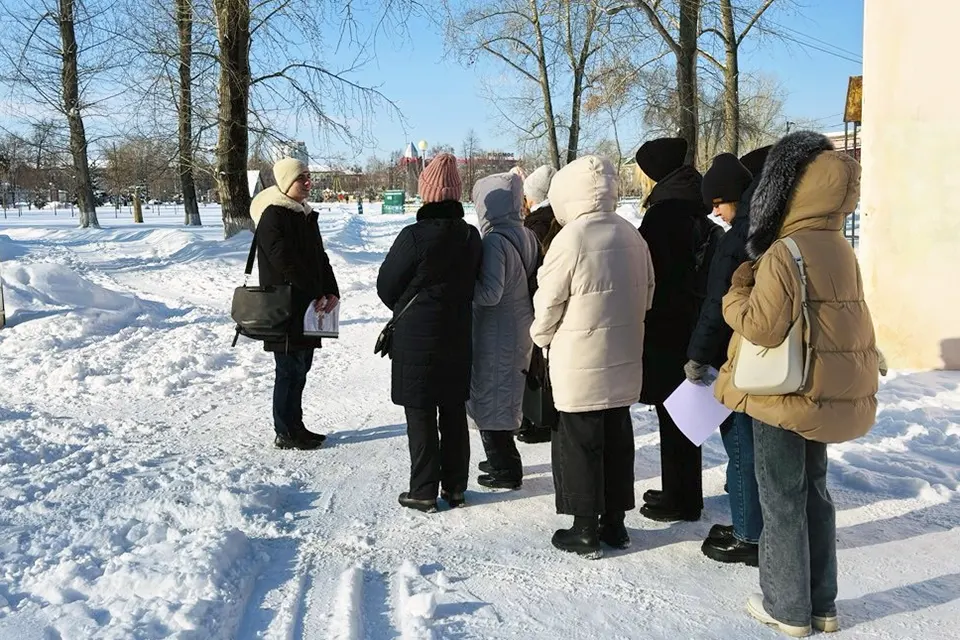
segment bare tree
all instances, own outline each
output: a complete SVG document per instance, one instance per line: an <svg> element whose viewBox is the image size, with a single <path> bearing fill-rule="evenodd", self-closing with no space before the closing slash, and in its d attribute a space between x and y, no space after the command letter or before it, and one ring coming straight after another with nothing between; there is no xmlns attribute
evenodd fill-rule
<svg viewBox="0 0 960 640"><path fill-rule="evenodd" d="M702 49L700 54L724 73L724 141L725 151L738 155L741 138L739 49L745 39L767 11L774 4L775 0L764 0L752 4L747 0L736 3L732 0L717 0L719 7L719 18L720 28L709 27L701 30L701 34L711 34L717 37L724 50L724 61L720 62L715 56ZM745 23L738 24L737 16L745 17Z"/></svg>
<svg viewBox="0 0 960 640"><path fill-rule="evenodd" d="M544 140L549 162L558 168L578 157L581 134L581 119L584 95L589 86L591 74L605 43L609 43L615 31L613 20L598 3L569 0L485 0L471 4L471 8L464 11L461 3L448 2L447 32L449 42L469 65L480 56L492 57L523 82L519 95L514 95L515 108L508 111L501 106L506 103L500 86L495 98L504 119L520 132L524 142ZM561 147L560 136L563 129L567 130L565 145ZM534 105L539 115L531 118ZM566 116L559 115L566 108Z"/></svg>
<svg viewBox="0 0 960 640"><path fill-rule="evenodd" d="M0 0L0 6L7 17L8 31L0 45L0 63L4 67L2 79L28 97L41 103L42 108L61 115L69 130L69 145L76 196L80 211L80 227L98 227L93 179L87 151L89 142L86 121L98 108L111 101L109 76L117 69L116 53L111 47L110 37L117 31L112 12L112 3L93 0L33 0L27 4L16 0Z"/></svg>
<svg viewBox="0 0 960 640"><path fill-rule="evenodd" d="M201 221L194 177L193 102L192 98L193 78L193 23L194 19L193 0L176 0L176 13L179 41L179 58L178 151L179 171L186 225L201 226Z"/></svg>
<svg viewBox="0 0 960 640"><path fill-rule="evenodd" d="M473 188L478 178L476 163L477 158L481 151L480 146L480 142L474 129L470 129L467 134L462 144L461 154L464 162L463 169L461 173L464 197L468 198L472 197Z"/></svg>
<svg viewBox="0 0 960 640"><path fill-rule="evenodd" d="M697 69L699 26L701 7L701 0L675 0L676 4L672 12L663 0L630 0L625 3L609 7L605 10L610 14L614 15L629 9L635 9L641 12L660 36L667 47L674 55L676 60L676 81L679 136L688 141L687 164L695 163L697 148L698 102Z"/></svg>

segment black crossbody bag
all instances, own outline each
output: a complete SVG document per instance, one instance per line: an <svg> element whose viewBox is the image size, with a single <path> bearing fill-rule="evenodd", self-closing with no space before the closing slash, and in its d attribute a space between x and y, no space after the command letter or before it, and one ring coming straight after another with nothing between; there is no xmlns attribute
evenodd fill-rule
<svg viewBox="0 0 960 640"><path fill-rule="evenodd" d="M239 336L243 335L251 339L262 341L283 338L288 335L292 316L292 288L290 284L259 286L248 286L247 281L252 273L257 247L257 232L255 231L246 265L244 285L235 289L232 302L231 317L236 323L236 332L232 346L236 346Z"/></svg>

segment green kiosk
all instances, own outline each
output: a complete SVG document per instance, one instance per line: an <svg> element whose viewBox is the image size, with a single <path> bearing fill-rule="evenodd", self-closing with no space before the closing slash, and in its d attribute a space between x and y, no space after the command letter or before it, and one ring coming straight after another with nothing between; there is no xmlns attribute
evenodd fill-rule
<svg viewBox="0 0 960 640"><path fill-rule="evenodd" d="M390 190L384 192L382 210L382 214L401 214L405 213L404 207L405 197L405 192L400 190Z"/></svg>

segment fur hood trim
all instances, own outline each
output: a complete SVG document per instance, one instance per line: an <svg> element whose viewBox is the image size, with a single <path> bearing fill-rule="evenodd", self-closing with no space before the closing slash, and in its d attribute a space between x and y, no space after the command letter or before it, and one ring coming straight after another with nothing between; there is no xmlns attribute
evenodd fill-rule
<svg viewBox="0 0 960 640"><path fill-rule="evenodd" d="M809 164L821 152L834 150L834 145L822 134L809 131L799 131L786 136L772 148L764 165L761 177L751 200L749 237L746 246L749 257L755 260L764 254L778 238L788 210L788 205L800 178Z"/></svg>
<svg viewBox="0 0 960 640"><path fill-rule="evenodd" d="M266 209L271 206L277 206L300 214L307 215L311 213L312 209L308 203L301 203L294 200L285 194L281 192L277 186L272 186L262 191L251 201L250 214L255 226L258 225L261 218Z"/></svg>

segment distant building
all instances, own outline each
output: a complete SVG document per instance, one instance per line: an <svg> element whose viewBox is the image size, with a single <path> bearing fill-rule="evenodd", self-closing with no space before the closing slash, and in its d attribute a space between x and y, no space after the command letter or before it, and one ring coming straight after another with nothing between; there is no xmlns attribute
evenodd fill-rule
<svg viewBox="0 0 960 640"><path fill-rule="evenodd" d="M248 170L247 175L248 187L251 198L255 197L259 192L263 190L264 185L261 173L259 170Z"/></svg>
<svg viewBox="0 0 960 640"><path fill-rule="evenodd" d="M277 161L286 157L295 158L305 164L309 164L310 159L306 144L304 141L289 141L289 142L277 144L274 149L275 159Z"/></svg>
<svg viewBox="0 0 960 640"><path fill-rule="evenodd" d="M858 127L855 139L854 134L854 128L851 126L849 131L845 133L844 131L823 133L834 145L837 150L845 150L857 160L860 161L862 144L862 132Z"/></svg>

